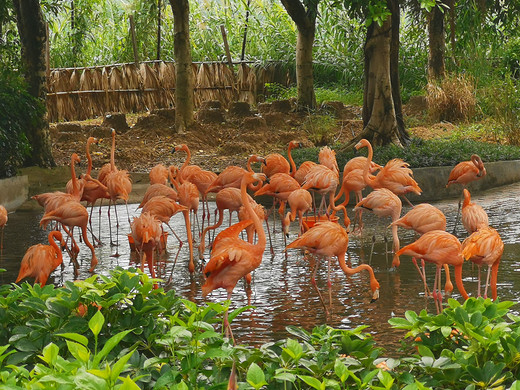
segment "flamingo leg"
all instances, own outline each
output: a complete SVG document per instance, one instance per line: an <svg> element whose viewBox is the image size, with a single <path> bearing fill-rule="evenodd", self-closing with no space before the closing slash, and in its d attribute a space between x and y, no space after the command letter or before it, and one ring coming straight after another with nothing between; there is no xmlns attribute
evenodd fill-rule
<svg viewBox="0 0 520 390"><path fill-rule="evenodd" d="M179 243L179 248L177 252L173 263L170 277L168 281L169 282L171 282L173 274L174 269L180 252L183 245L183 241L180 238L174 231L172 227L168 224L167 225L174 236L175 236Z"/></svg>
<svg viewBox="0 0 520 390"><path fill-rule="evenodd" d="M230 324L228 318L228 309L226 309L226 311L224 313L223 327L225 330L225 335L230 338L233 342L233 345L235 345L235 341ZM231 298L232 292L228 292L227 297L228 300L231 301Z"/></svg>
<svg viewBox="0 0 520 390"><path fill-rule="evenodd" d="M478 280L477 285L478 297L481 297L481 267L479 264L478 269Z"/></svg>
<svg viewBox="0 0 520 390"><path fill-rule="evenodd" d="M329 311L328 310L321 294L317 286L317 284L315 278L319 264L319 257L316 258L316 263L313 270L311 278L311 283L316 290L318 294L320 301L322 304L325 310L325 312L327 316L329 315Z"/></svg>
<svg viewBox="0 0 520 390"><path fill-rule="evenodd" d="M484 294L484 299L487 299L487 293L490 279L491 271L491 266L488 266L486 281L485 289ZM479 269L480 271L480 266Z"/></svg>
<svg viewBox="0 0 520 390"><path fill-rule="evenodd" d="M113 257L119 257L120 255L118 252L119 242L118 244L119 238L119 233L118 235L119 228L118 215L117 210L117 206L115 201L114 203L114 207L116 218L116 244L115 242L116 249L116 253L110 256Z"/></svg>
<svg viewBox="0 0 520 390"><path fill-rule="evenodd" d="M268 216L266 216L265 219L266 226L270 245L270 251L272 258L275 255L273 246L272 241L271 235L269 227L268 218Z"/></svg>
<svg viewBox="0 0 520 390"><path fill-rule="evenodd" d="M427 285L425 275L421 270L418 265L415 256L414 258L413 256L412 261L416 268L424 284L425 292L425 296L426 298L430 296L431 294Z"/></svg>
<svg viewBox="0 0 520 390"><path fill-rule="evenodd" d="M456 218L454 227L452 233L454 235L456 235L456 231L460 216L461 209L463 197L463 193L462 193L460 198L459 198L457 215ZM463 188L465 188L464 186Z"/></svg>
<svg viewBox="0 0 520 390"><path fill-rule="evenodd" d="M82 226L81 228L82 230L82 234L84 242L89 248L91 251L91 266L89 270L89 272L93 272L98 262L97 258L95 254L94 246L90 243L88 239L87 230L86 226Z"/></svg>
<svg viewBox="0 0 520 390"><path fill-rule="evenodd" d="M439 314L441 310L439 304L442 299L442 296L440 299L438 296L437 290L437 286L439 275L440 272L438 272L436 271L435 275L433 291L433 295L432 293L435 302L437 314Z"/></svg>
<svg viewBox="0 0 520 390"><path fill-rule="evenodd" d="M329 256L328 261L328 278L327 282L329 294L329 305L332 309L332 291L331 286L332 288L331 277L331 259Z"/></svg>
<svg viewBox="0 0 520 390"><path fill-rule="evenodd" d="M374 247L376 239L375 234L372 237L372 239L371 250L369 260L369 265L371 265L372 258L373 254Z"/></svg>

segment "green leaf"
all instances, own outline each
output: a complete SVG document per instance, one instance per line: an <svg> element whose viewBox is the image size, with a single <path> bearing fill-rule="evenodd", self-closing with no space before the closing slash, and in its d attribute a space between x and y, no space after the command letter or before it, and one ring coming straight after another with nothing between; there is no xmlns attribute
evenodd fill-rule
<svg viewBox="0 0 520 390"><path fill-rule="evenodd" d="M256 389L260 389L263 386L268 384L265 380L265 375L261 368L255 363L251 363L251 364L248 369L247 373L247 377L246 379L248 383Z"/></svg>
<svg viewBox="0 0 520 390"><path fill-rule="evenodd" d="M243 306L245 307L241 307L234 310L230 313L228 315L228 319L230 323L239 315L245 311L254 308L254 306Z"/></svg>
<svg viewBox="0 0 520 390"><path fill-rule="evenodd" d="M93 334L97 337L99 334L102 328L105 321L104 317L100 310L99 309L89 321L89 327Z"/></svg>
<svg viewBox="0 0 520 390"><path fill-rule="evenodd" d="M288 372L281 372L273 376L273 378L281 381L285 381L293 383L296 381L296 375Z"/></svg>
<svg viewBox="0 0 520 390"><path fill-rule="evenodd" d="M99 364L104 357L108 355L108 354L114 347L118 345L121 340L129 333L133 330L131 328L130 330L126 330L119 333L113 336L108 340L107 341L101 351L94 357L93 362L93 366L97 368Z"/></svg>
<svg viewBox="0 0 520 390"><path fill-rule="evenodd" d="M343 383L349 378L350 372L346 366L340 359L336 359L335 362L334 367L334 371L336 375L340 380Z"/></svg>
<svg viewBox="0 0 520 390"><path fill-rule="evenodd" d="M138 390L141 388L128 376L123 378L118 378L122 381L122 385L120 386L118 390Z"/></svg>
<svg viewBox="0 0 520 390"><path fill-rule="evenodd" d="M440 329L443 336L443 337L447 338L451 335L452 329L451 327L447 326L442 326Z"/></svg>
<svg viewBox="0 0 520 390"><path fill-rule="evenodd" d="M42 353L43 354L38 356L49 366L52 367L55 365L59 351L59 347L54 344L55 343L51 343L44 347Z"/></svg>
<svg viewBox="0 0 520 390"><path fill-rule="evenodd" d="M112 382L115 382L119 375L123 370L126 364L130 358L133 354L135 350L133 350L128 353L122 357L114 364L112 366L111 378Z"/></svg>
<svg viewBox="0 0 520 390"><path fill-rule="evenodd" d="M66 340L69 352L78 360L81 362L86 363L89 361L90 356L90 352L82 345L78 343L72 341Z"/></svg>
<svg viewBox="0 0 520 390"><path fill-rule="evenodd" d="M302 375L298 375L298 377L302 379L306 384L314 388L314 389L321 390L322 388L322 382L321 382L317 379L313 377L309 376Z"/></svg>
<svg viewBox="0 0 520 390"><path fill-rule="evenodd" d="M87 347L88 343L88 339L84 336L80 334L74 333L62 333L60 334L56 334L56 336L60 336L73 341L77 342L86 347Z"/></svg>
<svg viewBox="0 0 520 390"><path fill-rule="evenodd" d="M427 347L424 345L420 344L417 346L419 354L422 356L434 358L435 357L432 351Z"/></svg>

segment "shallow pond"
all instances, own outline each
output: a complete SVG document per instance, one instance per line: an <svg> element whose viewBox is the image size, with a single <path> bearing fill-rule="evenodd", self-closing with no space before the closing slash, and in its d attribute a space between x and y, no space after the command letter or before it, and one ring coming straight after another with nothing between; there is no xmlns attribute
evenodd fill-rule
<svg viewBox="0 0 520 390"><path fill-rule="evenodd" d="M316 281L331 314L327 315L315 289L310 283L311 265L299 250L284 251L285 244L278 219L276 225L278 232L271 234L275 255L271 256L268 242L261 266L254 272L251 290L247 293L241 280L237 285L232 296L232 307L248 305L248 295L253 309L245 312L233 321L232 325L237 342L256 345L288 336L284 327L291 325L300 326L308 330L325 323L335 327L348 329L367 324L379 346L386 348L389 354L393 354L400 345L399 340L405 332L392 329L386 321L393 316L402 316L406 310L420 311L425 308L435 313L433 300L425 298L423 285L409 256L401 256L401 266L396 270L389 270L383 236L390 221L380 219L369 213L364 212L365 231L361 236L351 235L348 253L352 267L369 260L373 233L376 237L372 265L380 285L380 299L372 304L368 275L365 271L348 278L343 274L336 261L332 262L330 295L327 283L327 262L320 263ZM489 215L490 225L498 230L505 244L504 252L499 271L498 295L500 299L518 302L520 287L520 203L517 198L520 191L520 183L475 195L472 200L482 205ZM0 272L0 283L13 283L17 276L20 262L27 248L36 243L47 243L47 233L38 227L43 211L11 213L5 231L4 248L0 264L8 272ZM188 243L182 247L178 261L172 273L172 262L178 247L177 240L169 235L166 253L161 256L162 273L166 279L172 274L172 281L164 288L173 288L184 297L198 303L203 302L200 289L204 279L199 271L192 275L187 270L188 254ZM119 223L119 257L110 257L117 249L110 246L106 206L101 207L102 223L101 237L105 245L95 249L99 262L95 272L106 275L116 266L126 267L135 266L137 256L129 250L127 235L130 231L125 205L118 205ZM73 266L64 254L65 269L62 273L59 267L50 277L48 283L62 284L66 280L74 280ZM468 263L464 267L464 285L470 296L476 296L476 281L477 269ZM457 208L457 199L434 203L447 215L448 231L452 231ZM89 277L90 251L81 242L79 258L81 266L79 279ZM170 224L182 239L186 237L183 217L179 214L173 217ZM399 228L401 247L415 240L414 233ZM221 289L210 294L208 300L223 301L227 293ZM426 264L426 270L430 288L433 282L434 265ZM94 208L93 225L96 233L98 224L99 208ZM130 218L140 213L133 204L128 206ZM466 233L460 223L457 232L460 239L466 238ZM296 237L297 226L294 222L288 243ZM389 251L392 245L391 232L387 230ZM461 300L456 287L452 297ZM410 209L405 205L402 215ZM222 226L228 226L227 216ZM215 204L210 202L210 208L214 210ZM352 219L351 206L348 211ZM389 253L388 262L393 258Z"/></svg>

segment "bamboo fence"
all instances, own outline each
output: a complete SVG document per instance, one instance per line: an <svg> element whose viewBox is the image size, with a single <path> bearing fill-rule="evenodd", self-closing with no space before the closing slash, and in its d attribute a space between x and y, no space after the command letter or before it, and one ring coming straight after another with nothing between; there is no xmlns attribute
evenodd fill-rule
<svg viewBox="0 0 520 390"><path fill-rule="evenodd" d="M174 108L175 78L175 66L174 62L152 61L138 64L130 63L80 68L51 69L48 79L47 108L50 122L62 120L68 121L94 118L109 112L131 113L162 108ZM281 65L275 62L264 64L238 62L236 74L226 63L218 62L193 63L195 83L194 100L196 109L206 100L219 100L225 108L233 101L244 101L255 105L260 95L265 95L265 83L277 83L288 86L291 78Z"/></svg>

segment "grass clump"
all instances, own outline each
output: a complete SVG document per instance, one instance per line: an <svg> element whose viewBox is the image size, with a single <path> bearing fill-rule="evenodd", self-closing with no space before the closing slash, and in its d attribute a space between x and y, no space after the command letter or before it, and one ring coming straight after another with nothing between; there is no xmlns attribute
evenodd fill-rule
<svg viewBox="0 0 520 390"><path fill-rule="evenodd" d="M310 114L301 125L308 137L315 145L322 146L335 143L336 129L337 126L335 118L329 115L318 115Z"/></svg>
<svg viewBox="0 0 520 390"><path fill-rule="evenodd" d="M467 76L453 74L447 76L439 82L430 82L427 86L427 99L430 117L437 121L454 121L467 120L474 115L476 106L476 101L473 84Z"/></svg>

